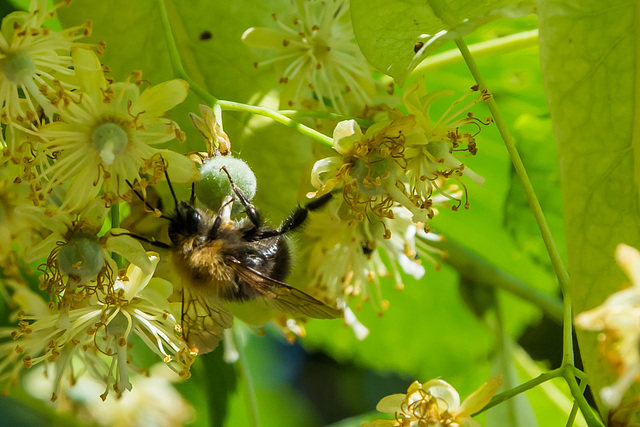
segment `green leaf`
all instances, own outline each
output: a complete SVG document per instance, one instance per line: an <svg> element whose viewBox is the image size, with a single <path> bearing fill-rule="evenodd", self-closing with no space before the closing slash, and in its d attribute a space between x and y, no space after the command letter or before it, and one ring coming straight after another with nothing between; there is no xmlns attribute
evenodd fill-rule
<svg viewBox="0 0 640 427"><path fill-rule="evenodd" d="M392 1L382 0L351 0L351 11L354 33L361 49L368 61L378 69L394 78L399 85L403 86L408 75L427 55L447 41L466 36L480 26L492 20L506 16L512 17L533 12L533 5L532 1L510 0L492 0L488 1L458 0L441 1L407 0Z"/></svg>
<svg viewBox="0 0 640 427"><path fill-rule="evenodd" d="M640 132L638 114L639 87L638 70L638 14L636 1L616 0L607 3L591 0L580 2L556 1L539 1L540 31L540 50L549 104L559 156L566 227L568 260L574 313L579 313L601 304L607 296L620 289L626 279L614 261L615 247L622 242L640 248L640 217L638 202ZM595 394L603 387L616 380L598 352L597 334L577 331L584 365Z"/></svg>

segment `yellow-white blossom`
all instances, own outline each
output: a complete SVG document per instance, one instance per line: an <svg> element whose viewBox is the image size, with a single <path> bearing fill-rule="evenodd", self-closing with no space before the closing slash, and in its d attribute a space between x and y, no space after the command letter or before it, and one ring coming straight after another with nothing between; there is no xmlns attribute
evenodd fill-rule
<svg viewBox="0 0 640 427"><path fill-rule="evenodd" d="M28 11L14 12L3 18L0 34L0 106L2 123L7 124L17 121L31 120L40 105L48 118L52 116L61 91L75 89L73 70L70 66L70 50L74 47L83 45L75 41L81 37L90 36L91 26L88 20L84 25L71 27L58 32L43 26L44 22L53 16L55 9L65 4L61 2L48 11L46 0L31 0ZM0 133L0 142L4 141Z"/></svg>
<svg viewBox="0 0 640 427"><path fill-rule="evenodd" d="M464 175L481 185L484 180L460 161L459 157L477 154L475 135L460 128L470 125L477 129L481 123L470 112L462 119L456 118L473 105L489 96L484 94L465 106L458 106L459 102L454 103L441 118L433 123L429 115L429 110L434 100L440 97L441 93L427 94L422 81L405 88L405 104L409 113L388 109L376 115L374 122L364 133L356 121L349 120L338 123L333 132L333 145L336 155L317 160L311 174L311 183L318 190L310 195L319 196L340 189L348 210L342 218L348 220L376 222L378 218L393 219L393 207L402 206L411 212L413 222L424 224L425 230L429 230L428 221L435 215L434 200L443 197L450 200L453 210L457 210L463 203L459 197L457 188L462 187L464 191L464 207L469 208L466 186L460 178ZM385 229L385 237L390 237Z"/></svg>
<svg viewBox="0 0 640 427"><path fill-rule="evenodd" d="M254 64L256 67L274 63L279 77L279 82L286 85L281 97L281 107L296 108L312 106L316 109L326 109L325 102L336 112L347 113L350 101L358 106L359 111L370 102L370 98L375 94L375 88L370 69L357 44L353 42L354 38L350 17L348 2L343 0L294 0L294 16L283 20L272 14L276 28L258 27L248 29L242 36L243 42L249 46L272 50L276 52L276 56L264 61Z"/></svg>
<svg viewBox="0 0 640 427"><path fill-rule="evenodd" d="M631 281L631 286L611 295L599 306L578 315L574 320L576 326L585 330L600 331L599 336L600 353L603 357L617 373L618 379L615 383L601 389L599 394L604 404L610 408L614 408L620 405L624 395L632 384L638 381L640 377L640 254L636 249L623 244L619 244L616 251L616 259Z"/></svg>
<svg viewBox="0 0 640 427"><path fill-rule="evenodd" d="M440 379L433 379L424 384L415 381L408 389L406 394L396 394L385 397L377 404L377 411L396 415L394 420L377 420L365 423L361 427L418 427L422 426L447 427L480 427L479 423L472 419L472 415L485 407L502 384L502 379L500 375L490 379L461 403L458 392L448 383Z"/></svg>
<svg viewBox="0 0 640 427"><path fill-rule="evenodd" d="M172 180L178 182L191 182L198 178L197 169L190 160L175 151L153 147L176 138L185 139L176 123L163 117L164 113L183 101L187 95L188 84L182 80L176 79L140 91L139 85L143 84L138 73L136 82L113 83L106 77L95 53L81 48L73 51L73 64L81 91L64 93L69 101L59 109L60 119L38 128L37 136L42 142L42 152L54 159L32 178L32 191L47 194L60 185L68 185L61 207L73 210L80 209L90 201L99 197L109 206L125 195L131 195L127 181L156 184L162 178L167 167ZM150 176L142 181L142 174Z"/></svg>
<svg viewBox="0 0 640 427"><path fill-rule="evenodd" d="M133 387L129 379L130 363L127 349L136 342L141 342L154 352L172 369L183 377L189 377L189 369L193 359L179 333L179 322L173 315L177 308L167 301L174 288L165 280L152 277L159 259L157 253L149 252L148 259L153 268L145 274L138 266L130 264L124 275L119 276L107 294L104 287L94 286L95 291L69 310L65 325L60 325L61 312L53 310L47 315L32 315L21 312L19 316L19 329L11 334L13 341L0 344L0 350L6 355L0 362L0 380L8 381L16 378L22 365L27 368L43 363L54 367L55 376L52 400L56 399L60 392L61 380L65 374L75 378L79 372L86 371L106 387L101 398L105 399L110 389L119 394Z"/></svg>

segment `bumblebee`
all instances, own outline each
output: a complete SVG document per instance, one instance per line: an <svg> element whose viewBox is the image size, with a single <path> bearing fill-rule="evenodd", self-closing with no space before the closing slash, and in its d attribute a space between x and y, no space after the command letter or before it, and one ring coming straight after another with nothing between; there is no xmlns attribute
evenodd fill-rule
<svg viewBox="0 0 640 427"><path fill-rule="evenodd" d="M331 198L328 194L292 211L277 229L266 226L260 214L234 182L224 166L235 196L228 196L215 216L211 211L195 207L195 196L193 191L189 202L178 202L168 179L169 187L176 203L173 214L160 216L169 221L168 234L171 244L136 236L154 245L171 250L173 264L183 279L182 312L181 324L183 337L193 354L205 354L215 349L222 337L224 329L232 327L233 317L223 302L260 301L270 308L288 313L323 319L342 317L340 311L283 282L290 270L291 259L289 246L284 236L303 224L309 212L322 207ZM236 197L243 206L247 217L239 221L230 220L231 208Z"/></svg>

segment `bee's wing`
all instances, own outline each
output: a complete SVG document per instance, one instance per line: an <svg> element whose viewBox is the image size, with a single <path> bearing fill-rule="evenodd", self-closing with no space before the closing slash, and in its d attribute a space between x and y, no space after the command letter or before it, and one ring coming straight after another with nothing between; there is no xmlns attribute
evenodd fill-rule
<svg viewBox="0 0 640 427"><path fill-rule="evenodd" d="M249 284L264 297L262 300L268 307L281 311L294 314L302 314L314 318L326 319L342 317L341 311L329 306L309 295L284 283L268 277L254 269L244 265L239 261L232 257L227 257L228 264L238 275L242 279Z"/></svg>
<svg viewBox="0 0 640 427"><path fill-rule="evenodd" d="M183 336L191 351L197 354L204 354L213 351L218 345L222 337L224 329L230 328L233 323L233 317L226 307L225 307L213 296L202 295L197 292L191 291L188 286L183 286L182 314L182 320L181 318Z"/></svg>

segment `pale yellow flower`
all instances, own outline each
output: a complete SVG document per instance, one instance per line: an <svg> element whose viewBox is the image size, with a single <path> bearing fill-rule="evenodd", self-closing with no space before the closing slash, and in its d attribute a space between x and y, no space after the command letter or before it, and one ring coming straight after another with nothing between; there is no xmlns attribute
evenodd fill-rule
<svg viewBox="0 0 640 427"><path fill-rule="evenodd" d="M331 192L340 185L343 198L349 209L345 220L376 222L379 218L393 218L392 208L399 204L412 211L414 222L426 222L433 214L430 199L410 199L404 188L402 178L405 173L406 163L404 159L404 135L416 124L412 116L407 116L392 120L384 120L373 125L363 134L358 124L353 120L339 122L333 133L333 146L338 155L321 159L315 163L311 175L311 184L319 190L308 196L319 196ZM387 231L384 236L389 237Z"/></svg>
<svg viewBox="0 0 640 427"><path fill-rule="evenodd" d="M16 214L31 224L31 228L41 236L39 243L30 248L24 255L25 262L45 260L41 286L51 294L61 298L59 308L69 309L72 296L76 301L79 297L76 292L93 292L95 289L86 289L87 284L91 282L100 287L112 287L118 267L110 253L116 253L138 266L148 273L152 268L144 249L138 240L125 234L126 230L112 229L98 239L97 234L103 226L108 210L101 201L95 200L77 215L33 206L22 206L16 209Z"/></svg>
<svg viewBox="0 0 640 427"><path fill-rule="evenodd" d="M198 173L194 164L184 156L173 151L153 147L176 138L185 138L176 123L162 117L167 111L183 101L187 95L188 85L183 80L175 79L146 89L141 93L137 83L112 83L106 78L96 55L89 50L77 49L73 51L73 62L81 92L65 93L69 100L60 110L60 120L42 126L37 134L42 140L42 151L53 159L32 181L33 191L47 194L59 185L69 183L61 207L74 210L80 209L90 201L99 197L109 206L126 194L130 196L130 189L126 182L140 181L155 184L163 178L166 167L174 182L191 182L198 178ZM141 174L148 174L149 178L141 181Z"/></svg>
<svg viewBox="0 0 640 427"><path fill-rule="evenodd" d="M117 278L109 294L103 288L96 286L94 293L83 299L82 304L70 309L64 326L60 325L60 312L52 312L46 315L20 315L19 329L10 334L14 341L1 344L0 349L5 356L0 362L0 380L14 380L19 373L21 364L28 368L41 363L54 366L55 378L52 400L56 399L60 392L61 379L66 374L75 377L78 371L86 371L105 386L103 400L111 389L119 394L132 388L129 376L128 350L135 335L173 370L183 377L189 377L189 369L193 359L179 333L179 321L173 315L179 308L167 302L173 290L172 284L164 280L152 277L159 259L157 253L149 252L148 259L153 268L146 274L140 268L132 264L127 269L125 274ZM75 360L80 367L74 366Z"/></svg>
<svg viewBox="0 0 640 427"><path fill-rule="evenodd" d="M347 113L350 100L360 108L370 103L370 99L376 92L370 69L365 59L354 40L350 17L348 1L339 0L294 0L294 16L283 21L273 14L276 28L257 27L248 29L242 36L242 40L249 46L272 50L277 52L273 58L255 64L256 67L274 63L281 83L287 85L281 96L281 107L287 108L294 107L298 108L313 104L315 109L326 109L325 102L336 112Z"/></svg>
<svg viewBox="0 0 640 427"><path fill-rule="evenodd" d="M75 41L82 37L89 36L91 32L90 21L81 26L71 27L58 32L43 27L43 23L54 15L54 10L65 4L61 2L48 11L46 0L31 0L28 12L14 12L3 19L0 34L0 105L2 123L7 124L16 121L30 120L40 105L46 115L51 117L56 108L51 101L62 90L69 90L78 88L73 82L73 70L70 66L70 50L76 46L83 46ZM0 143L2 138L0 133Z"/></svg>
<svg viewBox="0 0 640 427"><path fill-rule="evenodd" d="M304 277L297 280L308 284L306 291L330 305L337 305L344 310L344 322L352 328L359 339L365 338L368 333L366 327L359 322L355 313L348 306L354 302L356 312L361 308L363 302L369 302L378 313L382 314L388 307L388 301L384 298L381 278L391 278L395 283L396 289L403 289L404 285L401 273L419 279L425 275L425 268L421 263L424 259L439 268L435 257L443 254L429 245L428 240L439 239L439 236L425 233L420 225L414 224L411 219L411 213L402 207L393 207L394 220L382 219L375 224L366 222L354 224L339 219L333 208L340 205L340 199L335 199L324 211L310 213L303 231L301 252L305 262ZM385 239L382 235L382 228L389 229L391 238Z"/></svg>
<svg viewBox="0 0 640 427"><path fill-rule="evenodd" d="M466 111L476 103L486 100L490 95L484 92L466 104L460 105L466 97L476 92L471 92L452 104L440 118L434 120L429 116L432 104L443 97L453 95L452 91L440 91L427 93L423 79L406 87L403 96L404 103L410 116L415 117L415 126L405 133L404 154L410 193L412 197L427 198L438 193L457 202L455 209L459 208L463 203L456 195L450 193L447 188L452 180L464 188L464 208L469 208L466 187L460 177L465 176L479 185L484 184L484 178L477 174L461 161L461 158L475 155L477 151L475 136L480 130L480 125L490 124L491 118L483 122ZM473 134L468 130L475 130Z"/></svg>
<svg viewBox="0 0 640 427"><path fill-rule="evenodd" d="M460 177L467 176L480 185L484 180L461 162L458 157L468 155L475 155L477 151L474 135L461 130L461 126L487 124L475 119L470 112L462 119L456 118L476 103L489 96L483 93L478 99L462 107L456 106L460 101L454 103L440 119L433 123L428 115L432 102L440 97L439 93L427 95L422 82L409 86L405 91L405 102L409 115L399 110L386 109L377 114L374 123L364 133L354 120L342 121L334 128L333 145L336 155L319 160L314 164L311 175L311 183L318 190L309 196L320 196L340 188L349 212L343 218L348 220L376 222L379 218L393 219L393 207L402 206L411 212L413 222L424 224L425 230L429 230L428 222L435 214L434 204L436 199L446 198L453 202L452 209L457 210L463 203L459 196L458 188L463 187L465 209L469 207L466 186ZM388 230L384 237L389 238Z"/></svg>
<svg viewBox="0 0 640 427"><path fill-rule="evenodd" d="M616 251L616 259L631 281L631 286L613 294L599 306L578 315L574 320L577 327L588 330L599 331L600 352L603 357L617 373L618 379L615 383L600 390L600 397L605 405L611 408L617 407L630 386L640 378L640 254L636 249L623 244L619 244Z"/></svg>
<svg viewBox="0 0 640 427"><path fill-rule="evenodd" d="M5 276L14 276L18 274L18 258L23 256L26 250L32 246L34 242L32 238L31 225L28 219L16 213L16 209L25 205L31 205L28 199L29 189L28 184L16 179L20 173L18 166L4 158L0 158L0 237L0 265Z"/></svg>
<svg viewBox="0 0 640 427"><path fill-rule="evenodd" d="M104 384L85 373L78 378L71 384L66 384L56 403L56 411L82 421L85 424L107 426L132 427L136 426L175 427L185 425L193 420L194 409L184 397L173 387L176 380L181 380L163 364L155 364L148 370L132 375L131 380L135 385L130 392L119 396L109 394L103 402L99 397ZM42 400L48 400L51 396L54 385L51 380L55 377L55 370L49 369L46 373L39 369L33 368L23 381L25 390L32 396Z"/></svg>
<svg viewBox="0 0 640 427"><path fill-rule="evenodd" d="M458 393L451 385L441 379L433 379L424 384L415 381L408 389L406 394L396 394L385 397L377 404L377 411L396 415L394 420L377 420L365 423L361 427L418 427L422 426L445 427L480 427L479 423L472 419L472 415L482 409L491 399L503 383L501 376L497 375L486 382L461 403Z"/></svg>

